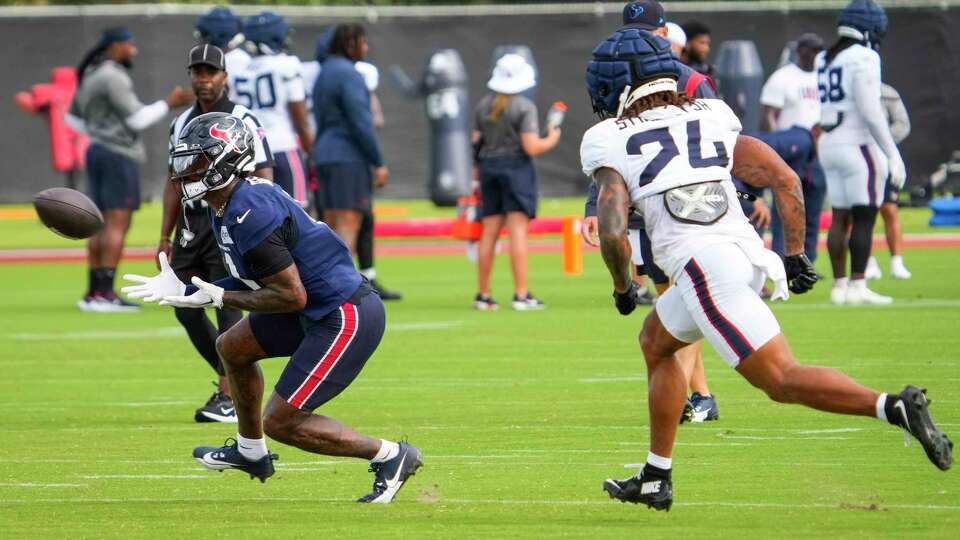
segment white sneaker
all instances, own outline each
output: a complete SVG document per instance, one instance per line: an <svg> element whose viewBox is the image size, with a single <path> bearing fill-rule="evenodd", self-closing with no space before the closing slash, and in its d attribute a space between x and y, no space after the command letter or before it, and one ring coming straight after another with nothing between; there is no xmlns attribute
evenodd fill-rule
<svg viewBox="0 0 960 540"><path fill-rule="evenodd" d="M882 279L882 271L875 257L871 256L868 260L864 276L866 280Z"/></svg>
<svg viewBox="0 0 960 540"><path fill-rule="evenodd" d="M847 291L848 286L846 281L841 282L835 282L831 290L830 297L831 302L836 305L842 305L846 303Z"/></svg>
<svg viewBox="0 0 960 540"><path fill-rule="evenodd" d="M521 298L515 294L512 301L512 306L514 310L523 311L543 310L546 307L544 303L528 292L525 298Z"/></svg>
<svg viewBox="0 0 960 540"><path fill-rule="evenodd" d="M891 262L891 276L895 279L910 279L912 276L911 272L906 268L901 259L893 259Z"/></svg>
<svg viewBox="0 0 960 540"><path fill-rule="evenodd" d="M893 303L893 298L879 294L867 288L865 280L851 281L846 293L846 303L852 305L870 304L871 305L888 305Z"/></svg>

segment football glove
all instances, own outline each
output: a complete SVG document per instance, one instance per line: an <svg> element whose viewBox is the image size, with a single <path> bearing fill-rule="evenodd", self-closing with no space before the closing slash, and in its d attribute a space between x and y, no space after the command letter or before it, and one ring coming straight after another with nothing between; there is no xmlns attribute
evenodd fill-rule
<svg viewBox="0 0 960 540"><path fill-rule="evenodd" d="M166 296L160 301L160 305L166 305L183 308L200 308L211 307L221 308L223 304L224 289L214 284L208 283L198 277L194 276L191 281L196 286L198 290L192 294L184 296L182 290L179 295Z"/></svg>
<svg viewBox="0 0 960 540"><path fill-rule="evenodd" d="M620 293L614 290L613 297L615 301L615 305L620 314L626 316L632 313L636 308L636 297L639 286L635 282L631 281L627 291Z"/></svg>
<svg viewBox="0 0 960 540"><path fill-rule="evenodd" d="M889 181L893 187L899 190L904 186L907 174L902 158L898 152L893 157L888 160L889 166Z"/></svg>
<svg viewBox="0 0 960 540"><path fill-rule="evenodd" d="M140 299L146 302L155 302L167 296L182 295L186 286L179 280L169 264L166 253L162 251L157 254L160 267L160 273L153 277L149 277L132 274L125 274L122 279L139 284L124 287L120 290L132 299Z"/></svg>
<svg viewBox="0 0 960 540"><path fill-rule="evenodd" d="M802 294L807 292L812 289L815 283L819 280L819 276L816 271L813 265L804 254L798 254L785 257L784 264L790 291L796 294Z"/></svg>

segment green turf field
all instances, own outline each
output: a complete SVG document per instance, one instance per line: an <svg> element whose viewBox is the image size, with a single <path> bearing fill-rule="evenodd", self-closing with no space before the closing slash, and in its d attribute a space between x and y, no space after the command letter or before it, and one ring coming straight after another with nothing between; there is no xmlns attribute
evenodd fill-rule
<svg viewBox="0 0 960 540"><path fill-rule="evenodd" d="M645 309L626 319L613 311L609 279L596 252L586 257L584 276L563 276L558 254L532 257L530 287L550 305L546 311L479 313L469 309L476 281L473 266L461 257L382 258L377 265L386 285L404 291L406 300L388 306L388 331L378 352L352 387L322 410L373 436L408 438L424 451L425 465L389 507L366 507L350 501L369 490L372 479L364 462L317 456L275 443L271 449L281 455L276 476L263 485L235 472L209 473L189 458L192 446L220 443L235 432L231 426L192 423L193 410L210 395L212 376L166 308L150 307L139 314L80 314L73 305L85 284L81 264L0 265L3 299L0 309L0 402L4 411L0 439L0 538L195 538L251 536L266 538L443 538L570 537L582 538L773 537L956 537L960 522L960 476L935 470L917 445L904 449L901 433L875 420L827 415L767 401L705 348L707 374L721 409L721 421L681 427L675 455L675 506L668 515L609 500L599 487L604 478L633 474L622 465L644 461L648 441L643 363L635 340ZM908 282L880 281L871 286L898 299L894 307L834 307L827 304L827 285L774 308L796 353L807 362L839 367L867 385L896 393L908 382L928 387L940 426L960 440L959 360L960 286L954 276L960 250L929 249L905 253L914 278ZM496 269L495 296L504 304L511 295L507 259L501 258ZM269 387L284 363L277 358L263 363ZM154 273L152 263L122 266L120 272Z"/></svg>

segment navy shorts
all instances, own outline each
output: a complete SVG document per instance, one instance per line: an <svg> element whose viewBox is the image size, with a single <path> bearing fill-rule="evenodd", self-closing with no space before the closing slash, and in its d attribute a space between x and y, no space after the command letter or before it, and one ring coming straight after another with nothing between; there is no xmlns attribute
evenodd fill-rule
<svg viewBox="0 0 960 540"><path fill-rule="evenodd" d="M323 204L325 209L343 209L365 211L369 211L372 207L373 180L370 165L365 162L346 162L344 163L334 163L320 164L316 166L319 188L323 193Z"/></svg>
<svg viewBox="0 0 960 540"><path fill-rule="evenodd" d="M299 150L292 150L274 153L273 181L304 207L307 203L307 171Z"/></svg>
<svg viewBox="0 0 960 540"><path fill-rule="evenodd" d="M254 336L268 357L291 356L275 387L275 392L293 406L304 411L312 411L338 395L356 378L381 341L385 328L385 310L380 298L365 281L352 298L321 320L313 320L296 313L271 314L263 313L250 313L249 322Z"/></svg>
<svg viewBox="0 0 960 540"><path fill-rule="evenodd" d="M479 162L482 205L480 216L484 217L505 214L509 212L522 212L532 219L536 217L538 198L538 185L536 173L532 161L529 157L497 158L484 159Z"/></svg>
<svg viewBox="0 0 960 540"><path fill-rule="evenodd" d="M99 144L91 144L88 148L86 154L86 167L89 181L88 194L100 210L118 209L137 210L140 206L139 164L131 158L110 150Z"/></svg>
<svg viewBox="0 0 960 540"><path fill-rule="evenodd" d="M662 270L654 262L651 243L644 229L639 229L639 242L641 250L641 254L644 264L636 267L638 275L648 275L655 284L665 284L669 283L669 279Z"/></svg>

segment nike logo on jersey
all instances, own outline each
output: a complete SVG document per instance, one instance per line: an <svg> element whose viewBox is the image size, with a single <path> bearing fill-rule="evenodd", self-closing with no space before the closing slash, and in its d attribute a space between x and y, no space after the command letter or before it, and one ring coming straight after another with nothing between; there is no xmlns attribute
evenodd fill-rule
<svg viewBox="0 0 960 540"><path fill-rule="evenodd" d="M248 209L245 213L240 216L237 217L237 223L240 224L243 222L252 209Z"/></svg>

